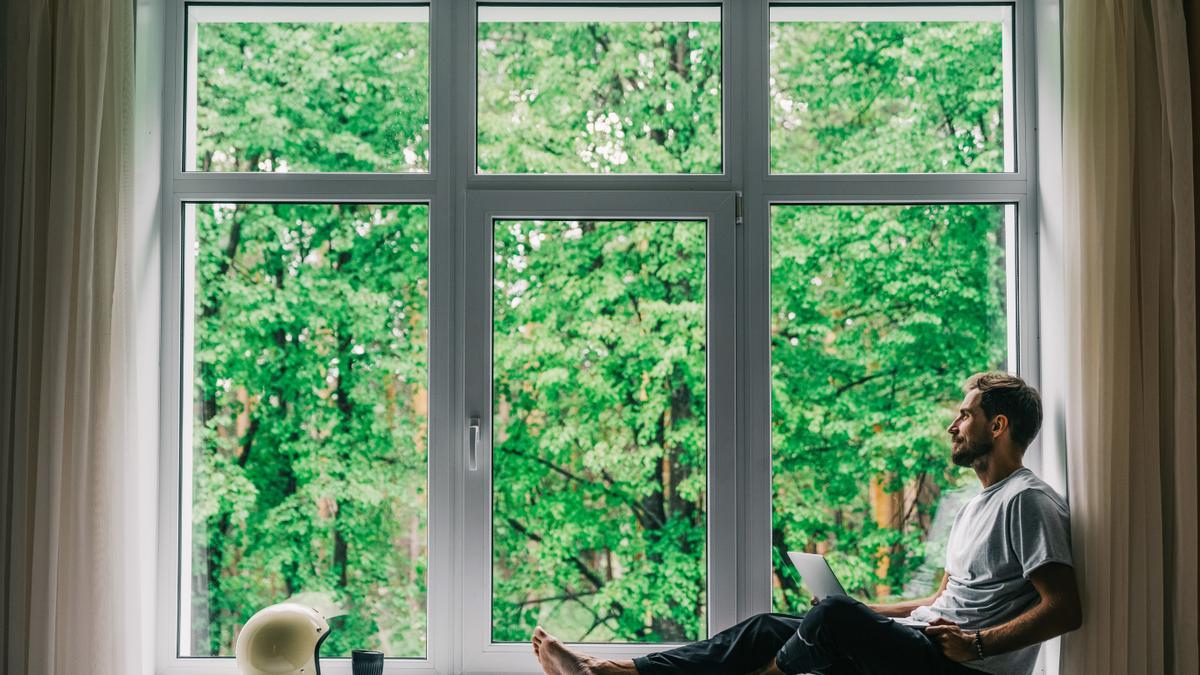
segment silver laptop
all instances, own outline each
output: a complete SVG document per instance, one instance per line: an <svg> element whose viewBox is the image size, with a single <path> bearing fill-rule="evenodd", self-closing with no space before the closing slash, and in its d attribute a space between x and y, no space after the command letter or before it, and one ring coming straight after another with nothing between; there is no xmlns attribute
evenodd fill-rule
<svg viewBox="0 0 1200 675"><path fill-rule="evenodd" d="M789 559L800 575L802 582L812 596L818 600L837 595L848 596L840 582L826 560L823 555L798 552L788 552ZM892 617L895 621L902 624L919 628L929 624L905 617Z"/></svg>
<svg viewBox="0 0 1200 675"><path fill-rule="evenodd" d="M812 596L818 600L833 595L848 595L823 555L798 552L788 552L788 556L792 563L799 573L802 582Z"/></svg>

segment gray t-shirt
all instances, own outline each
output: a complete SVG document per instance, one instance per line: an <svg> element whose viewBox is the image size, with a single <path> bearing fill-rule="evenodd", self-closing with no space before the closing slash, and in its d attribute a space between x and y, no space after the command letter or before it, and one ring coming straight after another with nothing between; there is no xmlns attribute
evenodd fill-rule
<svg viewBox="0 0 1200 675"><path fill-rule="evenodd" d="M1039 595L1029 579L1033 571L1048 563L1072 564L1068 507L1056 492L1027 468L1021 468L1006 478L988 487L968 502L959 513L950 532L946 556L947 587L934 603L914 610L910 617L927 622L940 617L953 622L968 631L996 626L1016 617L1039 601ZM1009 675L1028 675L1034 668L1040 644L967 662L963 665L985 672Z"/></svg>

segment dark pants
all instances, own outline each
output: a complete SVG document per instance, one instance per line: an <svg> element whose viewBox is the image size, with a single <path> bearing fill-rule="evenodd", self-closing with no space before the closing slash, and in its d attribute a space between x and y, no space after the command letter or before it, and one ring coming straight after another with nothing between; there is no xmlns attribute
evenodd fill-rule
<svg viewBox="0 0 1200 675"><path fill-rule="evenodd" d="M947 659L936 645L918 629L900 624L845 596L826 598L803 617L774 614L759 614L708 639L634 660L640 675L684 673L691 675L743 675L761 669L774 661L785 674L814 673L829 675L865 674L964 675L980 673Z"/></svg>

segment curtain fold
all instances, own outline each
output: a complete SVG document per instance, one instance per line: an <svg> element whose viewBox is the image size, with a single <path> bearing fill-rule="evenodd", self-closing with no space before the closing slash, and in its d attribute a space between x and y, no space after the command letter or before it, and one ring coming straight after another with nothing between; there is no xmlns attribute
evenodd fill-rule
<svg viewBox="0 0 1200 675"><path fill-rule="evenodd" d="M1069 364L1068 446L1073 533L1085 604L1084 628L1064 638L1063 663L1065 673L1200 673L1197 577L1197 488L1196 259L1192 109L1186 27L1181 0L1066 0L1063 5L1064 45L1063 160L1066 247L1064 253L1071 360Z"/></svg>
<svg viewBox="0 0 1200 675"><path fill-rule="evenodd" d="M6 4L3 223L0 347L0 446L4 449L0 504L4 512L0 620L1 671L14 674L149 673L153 671L146 615L156 570L148 541L155 529L152 501L154 450L135 443L134 298L130 209L132 197L133 3L128 0L24 0Z"/></svg>

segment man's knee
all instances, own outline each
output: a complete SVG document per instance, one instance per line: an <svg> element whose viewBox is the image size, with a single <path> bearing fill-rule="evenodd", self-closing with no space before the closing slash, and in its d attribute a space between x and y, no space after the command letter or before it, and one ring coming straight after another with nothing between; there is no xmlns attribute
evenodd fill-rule
<svg viewBox="0 0 1200 675"><path fill-rule="evenodd" d="M777 654L777 662L782 673L807 673L841 659L857 633L858 617L862 608L861 604L845 596L830 596L811 608L805 615L796 632Z"/></svg>
<svg viewBox="0 0 1200 675"><path fill-rule="evenodd" d="M818 631L826 637L834 637L845 631L853 631L867 615L868 609L861 603L846 596L830 596L818 603L806 616L800 630L802 636L810 643L816 641Z"/></svg>
<svg viewBox="0 0 1200 675"><path fill-rule="evenodd" d="M823 607L827 613L832 613L839 616L846 616L860 613L865 606L860 602L848 596L839 595L825 597L818 605L818 607Z"/></svg>

